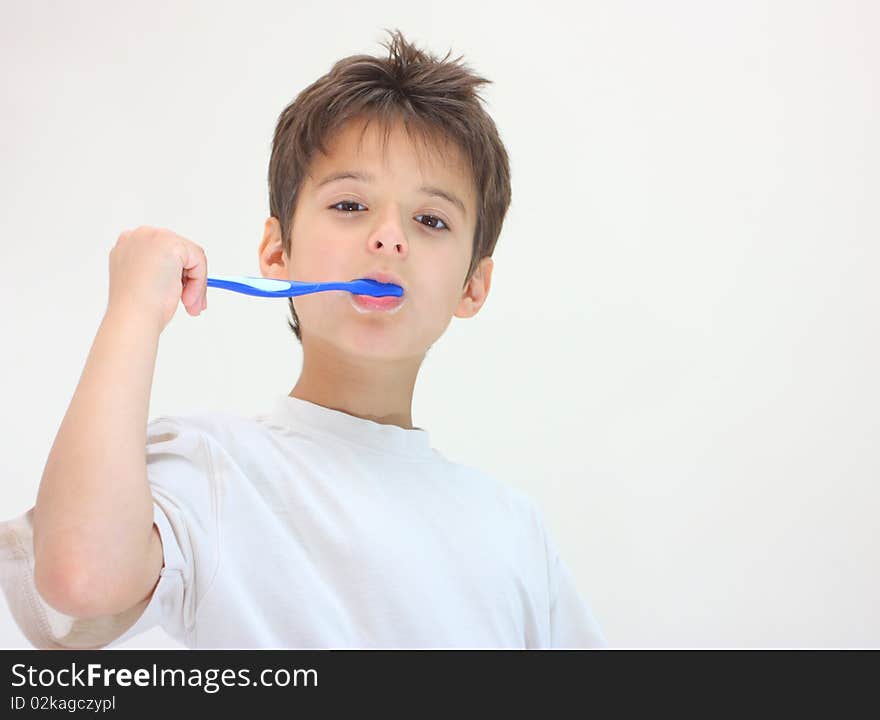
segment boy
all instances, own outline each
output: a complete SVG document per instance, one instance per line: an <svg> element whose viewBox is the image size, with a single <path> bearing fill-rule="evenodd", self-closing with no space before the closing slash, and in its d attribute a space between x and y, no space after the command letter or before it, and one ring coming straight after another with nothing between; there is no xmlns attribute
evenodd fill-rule
<svg viewBox="0 0 880 720"><path fill-rule="evenodd" d="M167 230L145 227L123 233L111 252L109 304L76 392L49 455L34 509L2 526L3 587L13 615L31 643L40 648L96 648L115 645L158 624L188 648L515 648L602 647L607 644L533 504L525 495L470 467L449 462L430 446L427 431L412 424L411 405L417 374L426 353L452 320L476 315L488 295L493 265L491 257L510 200L509 161L494 124L481 107L473 87L489 81L417 50L394 32L387 60L362 55L346 58L297 96L278 118L269 169L270 212L258 253L263 277L324 282L369 277L403 287L401 300L379 302L344 292L324 292L290 298L291 328L303 348L302 373L289 395L279 398L272 412L253 418L204 413L146 421L158 338L181 300L193 316L206 308L207 261L201 247Z"/></svg>

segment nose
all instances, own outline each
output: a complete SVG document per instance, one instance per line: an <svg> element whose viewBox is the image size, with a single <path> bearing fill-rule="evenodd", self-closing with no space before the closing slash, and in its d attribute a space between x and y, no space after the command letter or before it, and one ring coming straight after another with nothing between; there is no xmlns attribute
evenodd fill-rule
<svg viewBox="0 0 880 720"><path fill-rule="evenodd" d="M369 249L373 252L405 257L408 252L408 242L402 226L393 208L390 208L379 224L371 233L368 240Z"/></svg>

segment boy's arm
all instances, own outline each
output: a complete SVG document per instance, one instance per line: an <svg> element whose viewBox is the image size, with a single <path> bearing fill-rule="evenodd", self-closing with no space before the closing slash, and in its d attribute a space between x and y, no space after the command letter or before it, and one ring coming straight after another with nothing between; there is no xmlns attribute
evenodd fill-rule
<svg viewBox="0 0 880 720"><path fill-rule="evenodd" d="M34 512L35 585L42 598L60 612L77 617L94 617L116 613L148 601L158 581L163 559L160 536L153 524L153 502L146 469L145 442L150 393L161 329L134 306L108 306L93 344L76 391L53 444L41 481Z"/></svg>

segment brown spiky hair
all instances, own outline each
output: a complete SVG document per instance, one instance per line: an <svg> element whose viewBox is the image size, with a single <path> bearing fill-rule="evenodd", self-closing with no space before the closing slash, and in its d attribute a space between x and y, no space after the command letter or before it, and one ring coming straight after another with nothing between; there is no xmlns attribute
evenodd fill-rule
<svg viewBox="0 0 880 720"><path fill-rule="evenodd" d="M482 258L492 255L511 199L509 159L494 122L480 104L483 99L475 89L492 81L474 74L459 58L449 62L450 51L442 60L421 50L405 40L401 32L386 29L392 40L380 43L390 51L387 58L364 55L353 55L337 61L329 72L301 91L280 115L275 130L268 174L270 212L280 223L283 251L290 258L291 233L298 192L308 172L315 149L327 154L327 144L333 133L353 118L377 119L384 131L385 143L395 120L402 120L410 137L416 132L425 144L451 141L460 151L471 176L477 199L477 216L470 264L462 288L467 285ZM297 339L303 341L292 297L289 301L291 319L288 323Z"/></svg>

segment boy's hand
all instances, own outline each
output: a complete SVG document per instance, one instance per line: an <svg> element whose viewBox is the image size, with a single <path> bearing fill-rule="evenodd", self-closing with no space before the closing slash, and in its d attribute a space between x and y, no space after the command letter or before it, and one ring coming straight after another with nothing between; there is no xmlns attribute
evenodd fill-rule
<svg viewBox="0 0 880 720"><path fill-rule="evenodd" d="M177 309L178 301L182 301L190 314L197 317L206 306L207 259L202 247L168 229L145 226L141 226L135 229L122 232L110 253L110 273L108 311L128 313L153 319L161 332L167 326Z"/></svg>

